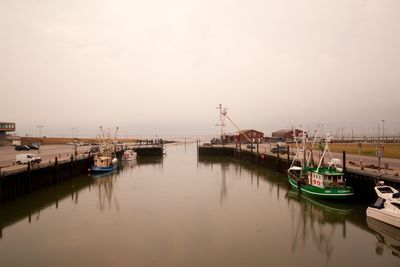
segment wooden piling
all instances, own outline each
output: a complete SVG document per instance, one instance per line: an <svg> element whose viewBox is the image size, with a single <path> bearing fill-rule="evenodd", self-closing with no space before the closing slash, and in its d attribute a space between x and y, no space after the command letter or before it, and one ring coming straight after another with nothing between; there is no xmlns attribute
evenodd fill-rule
<svg viewBox="0 0 400 267"><path fill-rule="evenodd" d="M288 170L291 164L290 159L290 149L288 144L287 146L287 168Z"/></svg>
<svg viewBox="0 0 400 267"><path fill-rule="evenodd" d="M280 146L278 144L277 146L277 170L279 173L280 167L280 155L279 150Z"/></svg>
<svg viewBox="0 0 400 267"><path fill-rule="evenodd" d="M346 151L344 151L342 152L343 162L343 172L346 172Z"/></svg>

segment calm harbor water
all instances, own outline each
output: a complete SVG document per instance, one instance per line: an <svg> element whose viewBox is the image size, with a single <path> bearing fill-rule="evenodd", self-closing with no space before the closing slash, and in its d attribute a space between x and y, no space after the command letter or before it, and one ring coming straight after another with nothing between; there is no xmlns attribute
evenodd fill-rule
<svg viewBox="0 0 400 267"><path fill-rule="evenodd" d="M205 157L198 158L195 145L173 145L168 147L167 156L161 159L140 159L136 162L122 163L119 171L102 177L80 176L0 206L0 266L318 266L400 266L400 231L374 221L366 221L365 215L366 203L353 204L317 202L300 196L290 189L285 176L242 162Z"/></svg>

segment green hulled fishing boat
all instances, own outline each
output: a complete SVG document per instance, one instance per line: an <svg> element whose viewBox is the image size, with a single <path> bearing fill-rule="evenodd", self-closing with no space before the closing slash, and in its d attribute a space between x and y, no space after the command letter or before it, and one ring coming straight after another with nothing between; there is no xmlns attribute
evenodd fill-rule
<svg viewBox="0 0 400 267"><path fill-rule="evenodd" d="M354 193L352 187L346 185L343 170L336 165L337 160L333 159L332 155L329 149L329 144L330 140L329 136L324 140L325 142L324 148L319 160L319 164L315 167L312 146L308 141L305 135L301 136L302 142L300 146L296 142L297 148L297 152L294 158L291 166L288 170L288 178L289 182L294 189L299 190L303 193L310 196L326 199L345 199L351 197ZM326 155L329 155L331 160L327 166L323 164ZM299 162L301 166L296 166ZM314 139L313 145L315 142L315 137Z"/></svg>

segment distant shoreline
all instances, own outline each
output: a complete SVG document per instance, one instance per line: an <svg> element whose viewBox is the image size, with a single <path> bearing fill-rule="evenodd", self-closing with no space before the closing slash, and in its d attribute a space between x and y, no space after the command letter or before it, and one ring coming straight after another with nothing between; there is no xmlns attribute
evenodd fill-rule
<svg viewBox="0 0 400 267"><path fill-rule="evenodd" d="M39 143L43 145L67 144L76 140L80 142L89 143L93 143L98 142L99 139L95 138L78 138L56 137L41 137L43 138L35 137L21 137L21 144L24 145L29 145L33 143ZM136 142L140 140L153 140L151 139L144 139L124 138L116 138L117 141L124 142ZM174 143L177 141L163 140L163 143Z"/></svg>

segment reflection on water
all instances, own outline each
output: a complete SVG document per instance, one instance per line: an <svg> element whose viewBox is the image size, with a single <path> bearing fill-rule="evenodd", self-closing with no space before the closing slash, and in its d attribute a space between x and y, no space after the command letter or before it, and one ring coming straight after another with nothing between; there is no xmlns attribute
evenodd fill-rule
<svg viewBox="0 0 400 267"><path fill-rule="evenodd" d="M113 180L115 180L116 179L118 174L116 169L114 171L109 173L96 176L93 176L94 180L95 187L98 191L98 197L100 210L104 210L106 204L108 204L109 209L110 208L112 203L112 200L114 200L115 209L119 211L119 207L117 197L115 193L114 194L113 184Z"/></svg>
<svg viewBox="0 0 400 267"><path fill-rule="evenodd" d="M290 190L285 176L239 161L209 157L198 157L195 145L169 146L167 156L162 158L137 158L136 162L121 162L117 171L100 176L80 176L7 203L0 206L0 227L2 235L0 242L0 256L3 266L55 266L257 266L356 266L398 266L398 232L385 230L365 224L365 204L338 204L311 199ZM25 257L15 257L15 250ZM364 257L351 256L358 253Z"/></svg>
<svg viewBox="0 0 400 267"><path fill-rule="evenodd" d="M59 209L59 202L70 199L72 203L79 204L79 195L81 191L87 188L91 191L95 188L98 194L98 205L100 210L103 210L106 206L111 207L114 199L114 206L119 209L117 197L113 188L113 184L118 177L124 173L128 173L132 174L134 168L143 165L150 165L156 168L162 169L162 163L163 159L159 157L151 157L135 161L123 162L119 162L119 168L109 173L90 175L84 175L72 178L64 181L59 184L34 192L25 196L20 197L8 202L0 204L0 239L3 238L3 230L8 227L20 221L26 220L30 223L40 220L40 212L54 205L55 209Z"/></svg>
<svg viewBox="0 0 400 267"><path fill-rule="evenodd" d="M323 253L328 260L331 256L334 248L334 243L332 240L335 231L337 231L338 225L341 229L342 233L342 238L346 240L346 224L345 215L351 213L352 209L349 205L330 202L318 201L303 195L291 188L287 193L288 205L291 211L292 235L292 250L296 250L297 247L305 244L305 240L311 240L320 253Z"/></svg>
<svg viewBox="0 0 400 267"><path fill-rule="evenodd" d="M282 193L285 197L290 212L291 228L291 250L294 251L304 246L311 241L313 247L326 257L327 261L331 257L334 249L334 243L332 239L338 230L345 241L346 237L346 216L352 213L353 209L350 204L321 201L317 201L299 193L288 187L286 183L282 183L282 177L276 178L276 175L270 176L266 176L264 171L247 163L207 156L199 156L198 160L202 165L209 166L214 172L220 169L221 176L220 197L221 204L228 194L227 179L227 173L230 167L241 176L247 171L252 186L256 182L257 189L260 185L260 177L268 181L268 193L271 194L275 191L275 195L278 201Z"/></svg>
<svg viewBox="0 0 400 267"><path fill-rule="evenodd" d="M381 256L385 250L386 250L395 256L400 257L400 229L397 228L377 220L369 217L367 217L367 222L368 226L373 230L377 241L376 244L376 253Z"/></svg>

